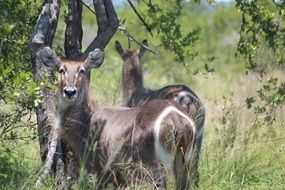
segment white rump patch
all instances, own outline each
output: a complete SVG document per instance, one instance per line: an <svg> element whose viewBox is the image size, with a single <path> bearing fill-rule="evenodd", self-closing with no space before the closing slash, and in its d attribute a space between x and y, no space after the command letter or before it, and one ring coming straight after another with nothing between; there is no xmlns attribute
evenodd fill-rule
<svg viewBox="0 0 285 190"><path fill-rule="evenodd" d="M156 153L159 159L166 164L166 166L170 167L172 164L174 159L174 155L172 155L165 151L160 142L159 136L160 132L161 124L162 121L169 113L174 112L175 112L189 121L193 130L193 139L195 138L196 130L194 122L185 114L176 108L172 106L168 106L170 107L165 108L161 114L158 117L155 122L154 128L155 138L155 147ZM186 154L186 159L187 163L189 161L192 154L193 148L193 146L191 146L191 147L187 153Z"/></svg>

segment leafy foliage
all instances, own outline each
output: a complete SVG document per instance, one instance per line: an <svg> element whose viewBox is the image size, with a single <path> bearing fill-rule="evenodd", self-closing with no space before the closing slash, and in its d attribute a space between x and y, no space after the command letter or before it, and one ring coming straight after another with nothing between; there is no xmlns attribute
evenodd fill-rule
<svg viewBox="0 0 285 190"><path fill-rule="evenodd" d="M263 84L262 88L257 91L257 94L259 98L258 100L259 104L255 105L254 108L255 112L258 116L260 114L264 115L264 118L263 118L266 123L271 124L275 121L276 117L276 112L281 104L283 104L285 100L285 83L283 82L278 83L279 79L277 78L271 78L264 84ZM252 97L250 97L246 99L247 107L251 108L256 101L256 98Z"/></svg>
<svg viewBox="0 0 285 190"><path fill-rule="evenodd" d="M262 64L284 65L285 58L284 55L284 37L285 33L284 22L284 13L285 9L284 2L276 3L270 3L270 1L259 1L255 0L251 1L241 0L236 0L236 7L240 10L242 17L242 22L240 30L241 34L238 46L238 51L246 58L247 62L247 69L254 69ZM264 63L260 58L265 51L269 51L269 56L270 60L266 59ZM259 72L265 72L262 68Z"/></svg>
<svg viewBox="0 0 285 190"><path fill-rule="evenodd" d="M33 109L41 100L39 93L40 88L37 83L33 82L32 75L32 67L30 63L30 57L28 44L29 38L35 24L38 10L37 9L38 5L35 1L29 0L25 1L11 0L1 1L0 4L1 9L0 18L1 22L0 27L0 92L1 90L0 99L0 138L1 142L7 140L14 140L24 137L18 132L19 128L30 129L34 129L34 123L30 121L31 115L33 113Z"/></svg>
<svg viewBox="0 0 285 190"><path fill-rule="evenodd" d="M283 69L284 45L282 41L284 13L278 13L284 9L284 2L274 3L270 1L248 1L236 0L236 7L231 4L221 5L212 1L207 1L215 5L192 4L187 1L172 0L164 1L151 1L137 0L140 12L151 26L154 36L148 39L150 46L157 49L165 47L160 56L145 55L145 78L146 86L158 88L171 83L183 83L191 87L205 103L207 111L207 118L200 166L201 176L200 188L206 189L281 189L285 186L283 164L285 160L284 153L284 113L279 111L284 102L284 81L282 77L282 72L266 80L267 75ZM22 155L18 156L11 151L15 149L28 154L33 151L38 153L37 143L33 142L31 147L21 149L25 141L14 141L25 136L29 138L35 137L34 122L30 123L31 112L41 99L39 92L41 87L45 86L46 82L36 83L32 81L32 68L29 57L28 40L34 26L37 15L37 3L32 0L21 1L17 0L0 1L1 12L0 33L1 37L0 42L0 144L5 146L0 149L0 189L16 189L24 185L27 189L33 188L40 162L38 156L32 159L25 159ZM123 39L118 33L106 48L106 57L105 62L100 69L93 71L90 91L90 95L95 97L99 104L120 104L120 76L121 60L114 51L113 40ZM121 18L126 18L127 29L140 40L146 38L146 32L134 16L128 20L132 12L128 7L124 7L117 11ZM81 189L95 187L97 182L82 170L82 175L75 189ZM93 36L95 19L93 13L86 14L85 9L83 25L88 25L87 31ZM202 69L214 75L197 75L193 76L189 69L180 64L173 63L173 53L177 62L191 62L190 67L197 74ZM262 84L250 75L244 76L244 64L248 70L260 73L263 77ZM242 21L238 51L245 59L233 56L235 52L235 46L239 36L240 21ZM59 32L55 45L63 46L61 33ZM46 188L57 188L52 179ZM200 61L193 57L210 57ZM244 106L252 108L256 115L250 110L244 109ZM145 189L140 185L136 185L137 189ZM241 18L236 8L240 10ZM244 105L244 100L247 96L246 104ZM31 163L32 169L27 167ZM170 183L168 187L175 187ZM257 91L257 96L252 95ZM63 23L58 27L64 27ZM16 147L10 144L15 143ZM213 67L212 62L216 63Z"/></svg>
<svg viewBox="0 0 285 190"><path fill-rule="evenodd" d="M35 124L32 119L33 109L41 99L38 93L40 86L32 80L32 67L30 63L30 58L28 42L37 18L38 10L37 11L38 3L33 0L20 1L18 0L6 0L0 2L1 11L0 12L0 92L0 146L0 189L16 189L18 184L22 183L22 179L28 177L30 173L29 169L24 158L15 154L19 148L36 137Z"/></svg>
<svg viewBox="0 0 285 190"><path fill-rule="evenodd" d="M146 6L146 10L144 16L149 23L151 30L155 30L160 39L161 45L166 49L175 53L175 61L180 62L184 62L186 56L191 56L193 60L193 58L197 56L198 52L196 52L194 47L199 41L201 30L199 27L195 28L189 32L189 27L187 31L182 30L188 27L182 27L179 21L180 17L185 13L185 8L184 1L180 0L170 0L165 2L143 1L144 5Z"/></svg>
<svg viewBox="0 0 285 190"><path fill-rule="evenodd" d="M240 10L242 17L242 22L240 30L240 37L237 50L247 61L246 67L250 70L257 72L262 77L269 71L275 67L282 69L285 63L285 53L284 55L285 45L284 41L285 33L284 21L285 15L285 1L259 1L255 0L251 1L241 0L236 0L236 7ZM285 80L271 77L262 87L257 93L258 98L262 104L254 107L256 114L266 113L265 120L271 123L274 121L274 113L279 105L285 104L284 98L285 94L284 87L284 81ZM245 101L250 109L255 102L257 98L250 97Z"/></svg>

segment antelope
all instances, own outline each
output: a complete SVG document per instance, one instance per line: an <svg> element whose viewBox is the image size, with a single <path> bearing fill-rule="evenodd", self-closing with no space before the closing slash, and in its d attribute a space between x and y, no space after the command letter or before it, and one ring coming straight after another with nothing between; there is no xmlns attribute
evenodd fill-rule
<svg viewBox="0 0 285 190"><path fill-rule="evenodd" d="M145 102L150 101L156 99L171 99L179 103L192 118L197 125L197 134L196 138L197 140L195 148L195 159L194 163L192 167L194 177L193 177L195 186L198 186L199 179L198 164L199 158L202 142L203 131L205 118L205 109L200 99L191 89L184 85L169 85L164 87L160 89L154 90L148 89L144 87L143 78L143 66L141 60L145 52L148 45L147 40L144 40L139 50L126 50L122 48L121 44L117 41L115 43L115 47L117 51L123 60L122 73L122 80L123 102L123 106L132 107L144 104Z"/></svg>
<svg viewBox="0 0 285 190"><path fill-rule="evenodd" d="M175 178L177 189L186 189L190 188L189 171L189 165L192 161L193 151L195 144L196 128L195 124L185 111L177 102L170 100L153 100L135 108L117 107L113 107L100 109L96 106L89 102L87 82L88 72L93 68L97 68L102 64L104 57L104 51L97 49L90 53L85 61L61 60L57 57L54 51L48 47L44 47L38 55L44 64L53 69L57 69L60 73L59 86L55 118L55 125L60 125L61 129L60 131L62 139L69 144L77 156L83 160L89 172L93 172L97 174L99 181L99 188L106 188L108 183L113 183L114 187L118 189L127 187L129 180L135 180L135 178L128 178L128 175L132 174L134 168L130 167L120 168L119 163L121 159L128 163L141 164L154 173L153 178L155 187L159 187L166 188L166 177L164 173L164 167L172 168ZM142 174L136 174L136 178Z"/></svg>

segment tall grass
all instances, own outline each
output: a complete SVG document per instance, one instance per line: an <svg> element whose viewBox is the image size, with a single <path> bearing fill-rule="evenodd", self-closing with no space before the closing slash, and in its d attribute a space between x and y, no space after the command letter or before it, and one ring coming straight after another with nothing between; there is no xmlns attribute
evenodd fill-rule
<svg viewBox="0 0 285 190"><path fill-rule="evenodd" d="M255 115L252 110L246 109L245 98L254 94L259 87L259 82L256 77L232 71L232 75L217 71L214 75L198 76L194 76L195 83L185 81L184 83L193 88L198 94L204 102L207 113L200 165L200 189L284 189L285 185L285 136L284 125L285 121L284 112L284 107L280 108L275 122L269 125L263 120L261 115ZM0 154L0 189L36 189L34 185L37 178L38 172L41 167L38 143L36 140L26 142L18 141L12 142L13 146L13 150ZM120 104L120 91L117 86L120 84L120 69L113 70L109 62L118 60L114 58L108 60L107 56L105 67L94 71L91 84L91 91L90 96L97 100L99 105L105 105ZM73 189L89 189L96 188L97 178L93 175L87 174L83 167L81 170L81 176L77 184L73 185ZM152 189L151 183L139 183L135 182L129 184L134 189ZM172 190L175 186L172 175L168 172L168 188ZM168 82L158 84L159 79L152 78L148 85L158 86L162 86ZM50 178L43 188L54 188L55 184ZM0 141L1 149L9 146L11 150L11 144L4 144ZM278 72L273 75L281 75Z"/></svg>
<svg viewBox="0 0 285 190"><path fill-rule="evenodd" d="M238 58L234 57L235 47L234 43L231 47L218 46L222 39L218 38L209 49L207 42L202 42L201 45L212 54L218 57L214 63L216 71L212 74L193 75L193 69L187 70L182 64L170 63L171 58L168 52L160 52L160 56L146 55L145 60L145 87L156 89L168 84L183 83L192 88L199 96L206 106L206 119L201 158L199 167L200 171L200 189L284 189L285 185L285 106L279 108L275 123L269 124L263 120L263 115L255 115L253 111L246 108L245 99L250 96L254 96L261 85L258 78L253 74L246 75L242 64L237 64L243 61ZM22 141L18 140L9 142L0 140L0 189L36 189L35 184L41 165L37 140ZM121 105L120 80L122 61L114 50L114 40L121 39L127 40L118 33L111 41L106 50L106 58L103 65L98 69L92 71L92 78L90 92L90 97L100 105ZM71 189L96 189L97 179L94 175L87 174L86 170L82 167L79 181ZM139 184L135 182L130 184L131 189L152 189L150 183ZM41 189L56 189L52 176ZM175 185L172 175L167 171L169 189L174 189ZM194 68L201 67L201 63L191 60L190 66ZM282 77L285 73L275 72L270 75ZM210 17L204 15L203 19L206 20ZM225 36L221 31L220 37ZM62 35L57 37L62 40ZM139 33L144 33L140 29ZM209 37L212 38L212 33Z"/></svg>
<svg viewBox="0 0 285 190"><path fill-rule="evenodd" d="M209 89L213 89L213 93L207 93L206 102L206 109L208 114L202 151L202 159L200 163L200 170L202 175L200 185L202 189L284 189L285 185L285 169L282 164L285 162L284 147L285 143L284 120L284 113L281 107L276 122L270 125L263 120L261 115L255 115L252 110L248 110L244 102L246 97L253 94L259 87L259 83L256 77L241 75L235 77L236 82L226 81L222 81L224 77L217 77L210 83L204 83L204 91L210 85ZM226 85L231 92L223 90ZM203 79L198 81L203 83ZM220 87L215 88L216 85Z"/></svg>

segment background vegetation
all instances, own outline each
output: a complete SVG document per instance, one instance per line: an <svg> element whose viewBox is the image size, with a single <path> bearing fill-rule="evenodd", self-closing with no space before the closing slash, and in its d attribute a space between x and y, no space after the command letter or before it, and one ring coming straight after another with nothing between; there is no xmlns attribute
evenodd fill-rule
<svg viewBox="0 0 285 190"><path fill-rule="evenodd" d="M183 83L192 88L199 96L205 104L207 112L207 117L200 165L201 177L200 185L201 189L285 189L285 138L284 125L285 121L284 102L285 97L284 72L284 25L285 5L282 0L275 4L270 1L245 1L237 0L231 3L216 3L210 4L203 2L199 4L187 2L176 1L176 6L184 7L173 15L173 2L169 1L167 3L159 1L150 5L142 1L137 1L139 10L142 15L150 25L152 29L153 36L147 31L127 4L121 4L117 8L117 12L120 18L125 21L124 26L138 41L148 40L150 48L156 51L158 56L148 52L144 57L145 86L155 89L168 84ZM0 38L0 160L0 189L28 189L33 188L34 180L41 166L33 109L42 98L37 92L45 82L37 84L32 81L32 67L30 63L28 44L29 37L35 24L40 5L33 1L28 0L24 1L10 0L0 2L1 11ZM105 50L106 58L103 65L92 73L90 97L102 106L117 105L121 103L120 79L122 62L114 47L114 41L118 40L127 48L128 42L126 37L119 29ZM92 12L85 8L83 18L84 35L83 46L87 44L96 34L96 21ZM53 47L59 53L63 54L64 11L61 11L61 17ZM94 183L91 178L83 176L81 180L75 189L83 189L90 188ZM131 49L139 48L135 43L131 43ZM140 190L145 186L135 186ZM54 186L52 180L49 185Z"/></svg>

